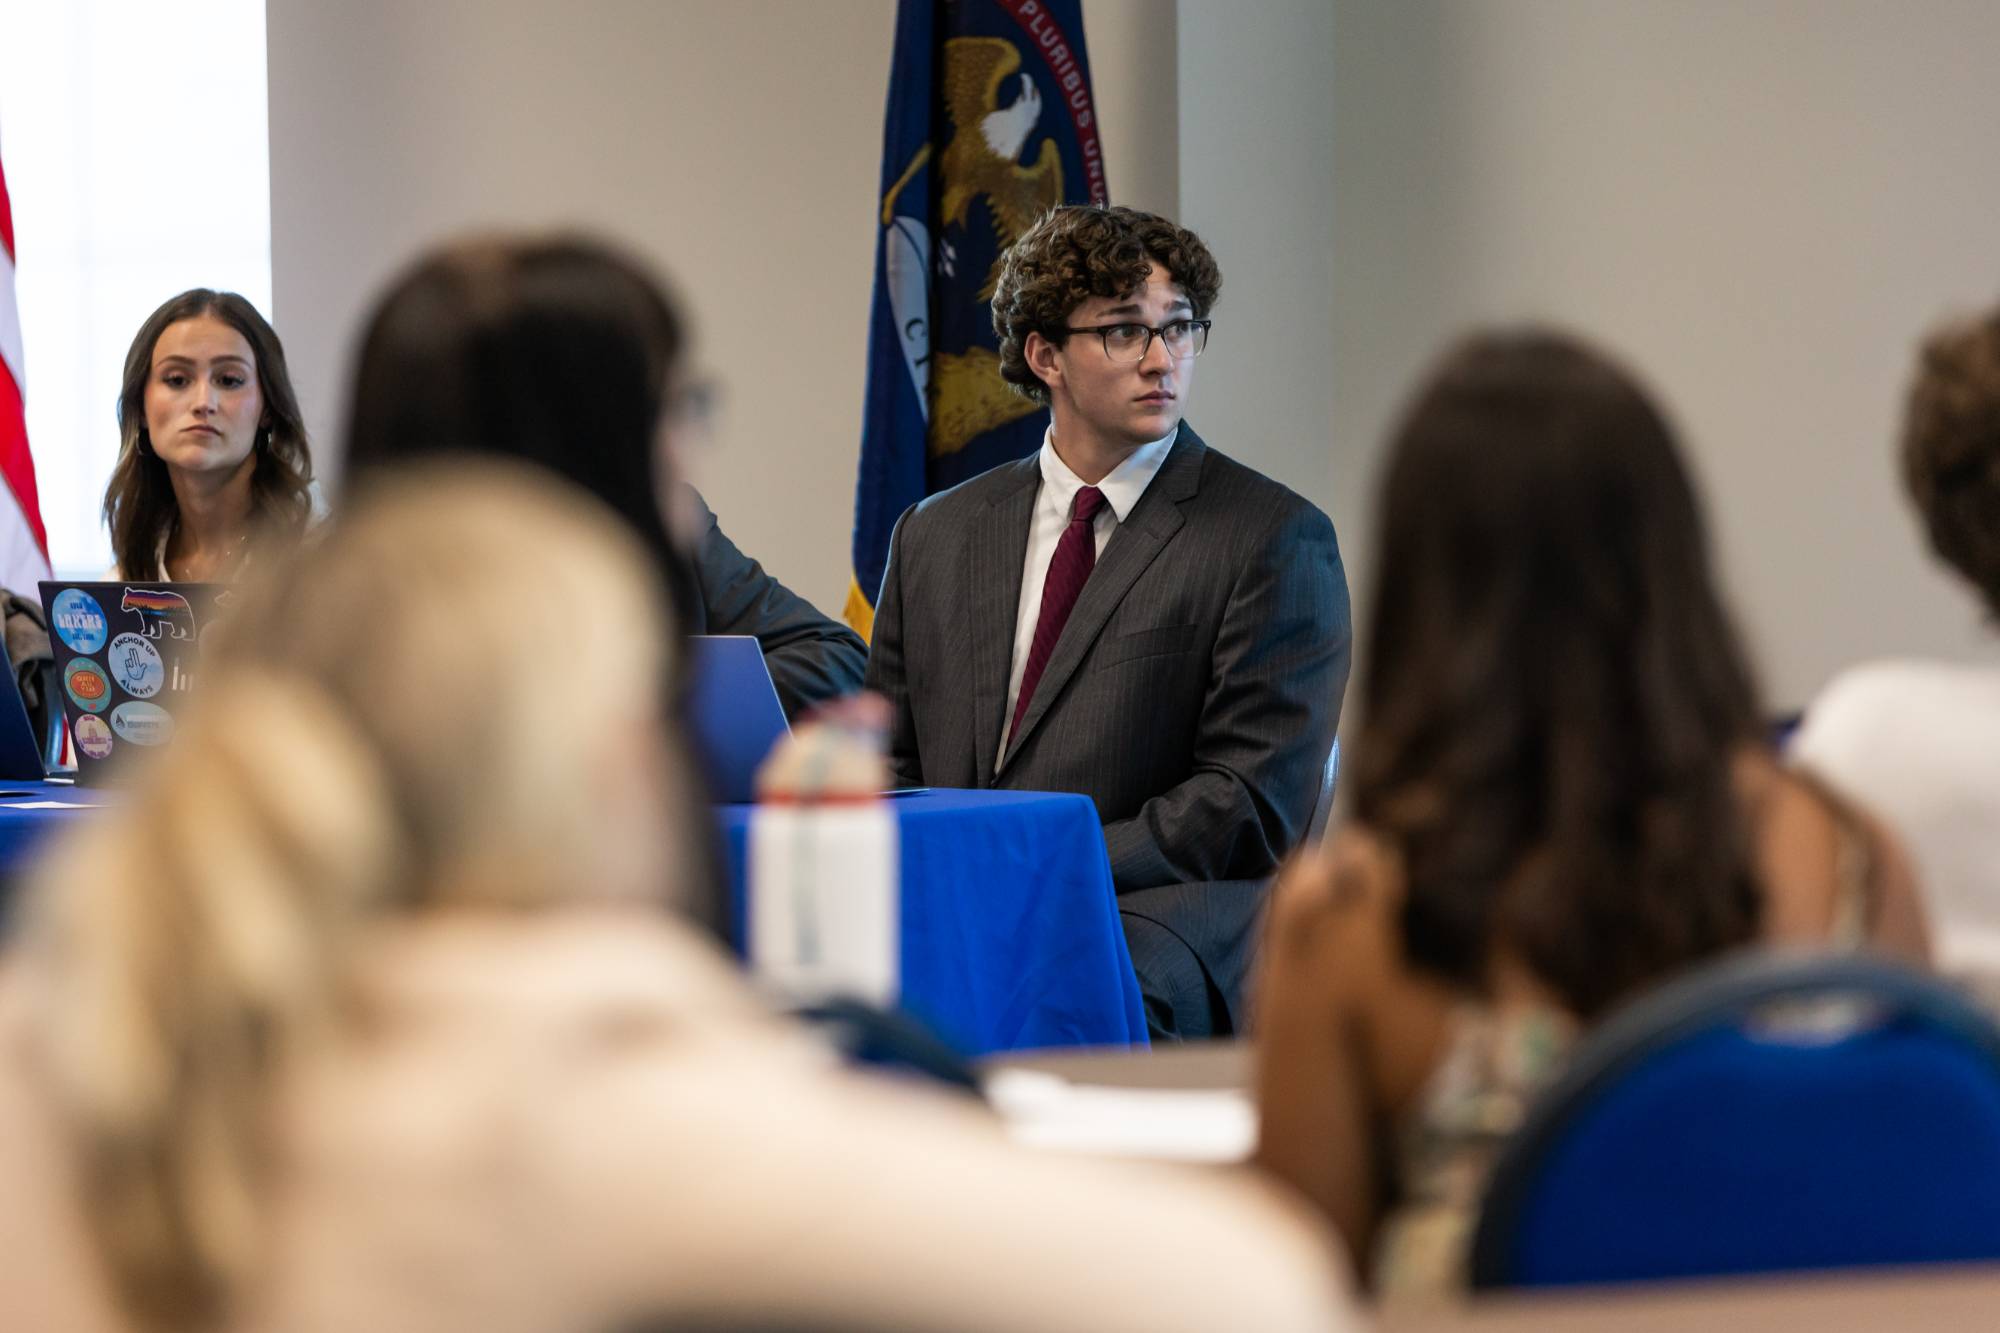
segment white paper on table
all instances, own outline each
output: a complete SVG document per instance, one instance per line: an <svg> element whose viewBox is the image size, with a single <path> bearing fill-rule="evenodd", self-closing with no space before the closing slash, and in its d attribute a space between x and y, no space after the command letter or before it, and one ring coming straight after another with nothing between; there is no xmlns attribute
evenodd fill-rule
<svg viewBox="0 0 2000 1333"><path fill-rule="evenodd" d="M1248 1092L1242 1089L1171 1089L1119 1087L1074 1083L1044 1070L1002 1069L985 1080L985 1093L1004 1121L1011 1138L1024 1146L1085 1154L1197 1163L1238 1163L1248 1159L1257 1143L1257 1114Z"/></svg>
<svg viewBox="0 0 2000 1333"><path fill-rule="evenodd" d="M897 818L882 802L835 805L760 805L751 816L748 844L748 928L750 962L755 976L791 999L810 1002L844 995L884 1006L893 1005L899 992L899 851Z"/></svg>

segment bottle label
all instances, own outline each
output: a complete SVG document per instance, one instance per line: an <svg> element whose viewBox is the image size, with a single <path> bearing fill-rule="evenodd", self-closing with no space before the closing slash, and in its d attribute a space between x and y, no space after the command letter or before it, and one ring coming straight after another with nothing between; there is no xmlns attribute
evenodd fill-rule
<svg viewBox="0 0 2000 1333"><path fill-rule="evenodd" d="M841 996L892 1007L899 993L900 893L898 826L894 813L879 801L859 804L760 806L752 816L748 849L749 954L753 973L770 987L791 998L805 1003Z"/></svg>

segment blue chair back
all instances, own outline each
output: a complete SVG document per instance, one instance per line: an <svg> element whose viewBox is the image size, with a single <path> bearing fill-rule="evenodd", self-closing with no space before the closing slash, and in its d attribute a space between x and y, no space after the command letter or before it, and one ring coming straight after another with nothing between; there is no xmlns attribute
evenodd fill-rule
<svg viewBox="0 0 2000 1333"><path fill-rule="evenodd" d="M1474 1287L1567 1285L1875 1265L2000 1259L2000 1029L1948 985L1906 969L1858 957L1745 955L1716 964L1634 1003L1580 1043L1575 1060L1503 1152L1490 1182L1473 1245Z"/></svg>

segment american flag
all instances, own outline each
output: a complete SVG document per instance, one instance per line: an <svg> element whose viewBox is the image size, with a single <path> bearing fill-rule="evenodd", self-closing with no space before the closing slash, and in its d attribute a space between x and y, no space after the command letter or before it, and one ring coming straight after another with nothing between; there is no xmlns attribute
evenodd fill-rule
<svg viewBox="0 0 2000 1333"><path fill-rule="evenodd" d="M46 533L40 513L33 461L29 446L24 409L25 364L21 329L14 291L14 234L4 164L0 162L0 586L18 592L30 602L37 601L37 582L50 576Z"/></svg>

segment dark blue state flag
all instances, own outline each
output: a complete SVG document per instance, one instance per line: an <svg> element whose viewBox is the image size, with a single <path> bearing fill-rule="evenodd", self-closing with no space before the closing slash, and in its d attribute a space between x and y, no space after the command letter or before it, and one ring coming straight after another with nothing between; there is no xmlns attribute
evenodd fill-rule
<svg viewBox="0 0 2000 1333"><path fill-rule="evenodd" d="M1001 254L1044 212L1064 202L1106 202L1105 173L1086 60L1079 0L900 0L885 125L873 298L847 621L868 637L894 524L908 505L1040 447L1046 410L1012 391L1001 378L989 304Z"/></svg>

